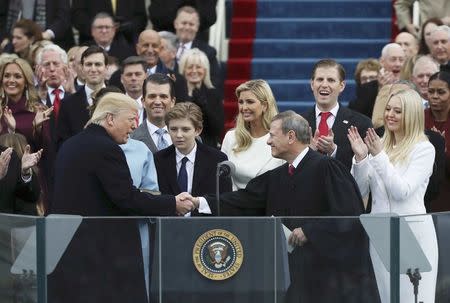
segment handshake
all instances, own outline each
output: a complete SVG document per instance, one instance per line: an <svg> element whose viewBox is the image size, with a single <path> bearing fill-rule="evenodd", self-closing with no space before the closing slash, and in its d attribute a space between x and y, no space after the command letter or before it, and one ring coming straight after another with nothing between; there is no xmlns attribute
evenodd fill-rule
<svg viewBox="0 0 450 303"><path fill-rule="evenodd" d="M199 208L200 203L200 199L197 197L193 197L188 193L186 191L175 196L176 200L176 209L177 215L182 216L184 216L186 213L194 211L194 210Z"/></svg>

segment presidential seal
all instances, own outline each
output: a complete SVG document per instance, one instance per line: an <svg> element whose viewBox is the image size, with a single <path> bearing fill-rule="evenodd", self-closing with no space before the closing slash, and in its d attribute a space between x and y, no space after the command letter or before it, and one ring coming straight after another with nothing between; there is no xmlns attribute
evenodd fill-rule
<svg viewBox="0 0 450 303"><path fill-rule="evenodd" d="M224 280L230 278L238 272L242 264L244 255L241 243L237 237L229 231L221 229L215 229L206 232L199 237L196 242L193 249L193 261L196 268L200 274L209 279L214 280Z"/></svg>

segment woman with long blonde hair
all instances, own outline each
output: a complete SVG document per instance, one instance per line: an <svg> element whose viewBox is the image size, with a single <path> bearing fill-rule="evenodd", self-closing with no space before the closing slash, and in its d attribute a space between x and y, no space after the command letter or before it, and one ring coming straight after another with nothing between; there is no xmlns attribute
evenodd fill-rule
<svg viewBox="0 0 450 303"><path fill-rule="evenodd" d="M44 121L48 120L52 109L37 112L37 108L40 103L39 97L34 85L33 76L33 72L28 62L20 58L11 58L4 63L0 70L0 81L1 85L0 90L0 134L17 132L23 134L30 144L34 144L36 131L40 131L40 127Z"/></svg>
<svg viewBox="0 0 450 303"><path fill-rule="evenodd" d="M438 252L436 235L432 219L426 212L424 201L424 195L432 173L435 155L435 151L424 132L424 114L422 100L419 94L411 88L394 93L390 96L386 105L384 115L384 122L385 132L381 140L374 129L369 129L364 141L359 135L355 127L350 127L348 137L355 155L353 160L352 173L364 198L372 193L372 206L371 213L388 213L392 212L401 215L415 215L410 226L418 242L422 248L432 267L431 272L423 272L420 284L419 301L434 302L437 274ZM375 248L371 244L370 253L382 303L390 301L390 280L389 273L384 266ZM414 300L414 296L408 276L402 275L400 279L400 294L401 302L410 302Z"/></svg>
<svg viewBox="0 0 450 303"><path fill-rule="evenodd" d="M239 112L236 121L236 127L226 133L225 137L222 144L222 151L227 155L229 160L235 164L236 168L235 174L232 178L233 182L233 190L244 188L251 179L271 169L275 168L284 163L283 160L273 158L271 154L271 149L266 143L269 137L269 131L271 119L278 113L276 102L271 89L267 82L261 79L248 81L236 87L236 96L238 100L238 104Z"/></svg>

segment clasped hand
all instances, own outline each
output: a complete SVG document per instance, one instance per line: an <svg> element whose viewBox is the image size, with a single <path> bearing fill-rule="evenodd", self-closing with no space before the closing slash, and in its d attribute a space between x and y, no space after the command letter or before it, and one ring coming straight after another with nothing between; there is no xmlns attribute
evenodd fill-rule
<svg viewBox="0 0 450 303"><path fill-rule="evenodd" d="M382 151L382 144L380 139L373 128L369 128L366 133L366 138L362 139L358 132L357 127L351 126L348 130L348 134L347 136L349 140L357 162L363 160L369 153L373 156L375 156Z"/></svg>
<svg viewBox="0 0 450 303"><path fill-rule="evenodd" d="M179 194L175 197L176 199L176 211L177 215L182 216L189 212L193 211L199 207L199 199L200 198L191 196L188 192L184 192Z"/></svg>
<svg viewBox="0 0 450 303"><path fill-rule="evenodd" d="M329 129L328 134L327 136L321 135L320 134L318 129L314 132L314 136L311 136L310 142L310 146L309 147L314 150L317 151L317 150L323 153L328 155L332 155L336 148L336 144L334 142L334 134L332 130L333 129ZM310 132L311 134L311 129Z"/></svg>

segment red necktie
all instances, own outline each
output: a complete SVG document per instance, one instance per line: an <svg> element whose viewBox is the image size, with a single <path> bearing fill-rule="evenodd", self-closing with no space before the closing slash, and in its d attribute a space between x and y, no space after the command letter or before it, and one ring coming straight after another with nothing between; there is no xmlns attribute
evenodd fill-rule
<svg viewBox="0 0 450 303"><path fill-rule="evenodd" d="M295 171L295 167L291 164L289 164L288 169L288 173L290 176L294 176L293 175Z"/></svg>
<svg viewBox="0 0 450 303"><path fill-rule="evenodd" d="M53 110L55 114L55 119L57 122L60 107L61 103L60 94L61 90L57 88L53 90L52 93L55 97L54 98L53 106L54 108Z"/></svg>
<svg viewBox="0 0 450 303"><path fill-rule="evenodd" d="M323 112L320 114L321 118L318 129L321 136L328 136L328 132L329 130L327 122L328 117L332 114L329 112Z"/></svg>

